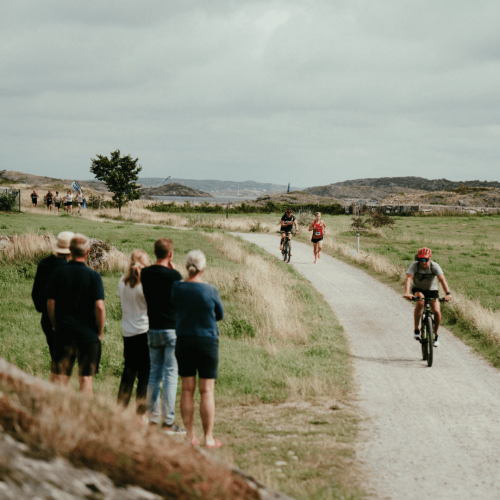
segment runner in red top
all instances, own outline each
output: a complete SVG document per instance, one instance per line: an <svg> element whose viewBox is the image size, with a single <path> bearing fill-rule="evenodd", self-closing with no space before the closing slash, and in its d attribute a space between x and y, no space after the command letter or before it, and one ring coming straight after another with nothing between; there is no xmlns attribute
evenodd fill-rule
<svg viewBox="0 0 500 500"><path fill-rule="evenodd" d="M325 232L326 226L325 222L321 220L321 213L316 211L315 215L316 219L310 223L308 230L313 232L312 238L314 255L314 263L317 263L317 259L321 257L320 253L322 249L323 237Z"/></svg>

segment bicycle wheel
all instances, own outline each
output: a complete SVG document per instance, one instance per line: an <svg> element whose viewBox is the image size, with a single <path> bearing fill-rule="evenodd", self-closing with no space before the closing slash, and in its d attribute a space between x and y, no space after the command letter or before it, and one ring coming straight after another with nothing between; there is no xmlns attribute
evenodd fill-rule
<svg viewBox="0 0 500 500"><path fill-rule="evenodd" d="M285 239L285 240L283 243L283 252L282 250L283 258L284 262L287 262L288 256L288 246L289 244L287 239Z"/></svg>
<svg viewBox="0 0 500 500"><path fill-rule="evenodd" d="M425 362L426 361L428 356L427 339L425 323L422 320L421 333L421 340L420 338L422 353L422 358Z"/></svg>
<svg viewBox="0 0 500 500"><path fill-rule="evenodd" d="M291 252L291 241L289 241L288 244L288 258L287 262L290 262Z"/></svg>
<svg viewBox="0 0 500 500"><path fill-rule="evenodd" d="M427 360L428 366L431 367L433 362L433 341L434 343L433 326L432 318L429 314L425 319L427 334L428 353Z"/></svg>

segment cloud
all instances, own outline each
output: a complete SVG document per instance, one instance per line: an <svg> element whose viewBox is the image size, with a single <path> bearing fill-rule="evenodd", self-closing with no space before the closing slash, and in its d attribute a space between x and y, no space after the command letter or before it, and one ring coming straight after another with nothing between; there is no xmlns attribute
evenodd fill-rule
<svg viewBox="0 0 500 500"><path fill-rule="evenodd" d="M387 0L383 2L355 1L198 1L170 2L151 0L139 3L126 0L79 3L52 1L5 2L0 23L0 84L2 168L54 175L89 178L90 157L117 149L140 158L144 175L153 176L167 172L175 177L291 182L295 185L316 185L359 177L414 175L455 179L493 178L500 148L499 135L500 35L497 28L500 4L493 1L468 2Z"/></svg>

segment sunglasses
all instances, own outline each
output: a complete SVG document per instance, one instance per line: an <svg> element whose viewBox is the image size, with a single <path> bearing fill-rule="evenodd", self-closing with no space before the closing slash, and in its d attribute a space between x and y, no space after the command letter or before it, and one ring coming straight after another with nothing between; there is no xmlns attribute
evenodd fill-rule
<svg viewBox="0 0 500 500"><path fill-rule="evenodd" d="M429 261L429 259L425 258L420 258L418 259L421 263L425 263Z"/></svg>

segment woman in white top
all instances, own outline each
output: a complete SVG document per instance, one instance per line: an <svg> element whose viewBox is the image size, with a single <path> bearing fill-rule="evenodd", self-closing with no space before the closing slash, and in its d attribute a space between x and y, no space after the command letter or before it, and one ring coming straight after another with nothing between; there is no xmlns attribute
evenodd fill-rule
<svg viewBox="0 0 500 500"><path fill-rule="evenodd" d="M150 360L147 334L149 327L149 323L146 303L141 282L141 270L150 265L150 260L148 255L144 250L139 249L132 251L129 271L119 280L118 291L121 301L122 315L122 327L124 343L124 353L125 363L118 395L118 403L126 407L130 401L136 376L138 380L136 395L136 409L138 414L144 414L146 410L146 398L150 369Z"/></svg>
<svg viewBox="0 0 500 500"><path fill-rule="evenodd" d="M81 215L82 203L83 205L84 196L81 190L82 189L79 189L76 199L78 206L78 211Z"/></svg>
<svg viewBox="0 0 500 500"><path fill-rule="evenodd" d="M66 195L64 199L65 201L64 205L67 212L71 212L72 214L72 201L73 195L72 197L71 191L68 190Z"/></svg>

